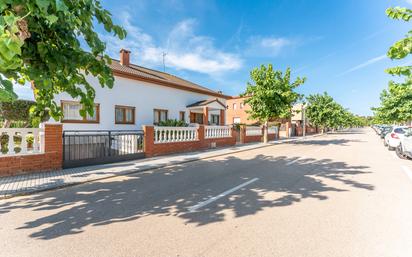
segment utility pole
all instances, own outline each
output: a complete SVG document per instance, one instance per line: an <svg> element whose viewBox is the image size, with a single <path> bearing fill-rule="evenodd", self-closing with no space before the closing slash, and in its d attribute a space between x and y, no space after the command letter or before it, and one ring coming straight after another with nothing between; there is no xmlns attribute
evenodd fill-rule
<svg viewBox="0 0 412 257"><path fill-rule="evenodd" d="M163 70L165 73L165 57L167 54L168 53L162 52L163 66Z"/></svg>

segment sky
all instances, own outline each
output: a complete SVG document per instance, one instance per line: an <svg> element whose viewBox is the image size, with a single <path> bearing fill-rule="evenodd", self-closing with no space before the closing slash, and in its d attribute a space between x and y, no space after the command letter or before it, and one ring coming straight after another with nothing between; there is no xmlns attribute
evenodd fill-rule
<svg viewBox="0 0 412 257"><path fill-rule="evenodd" d="M273 64L275 69L284 70L289 66L294 76L306 77L308 81L297 90L306 95L327 92L338 102L356 114L363 115L371 115L371 106L379 106L379 93L387 87L388 81L394 78L384 72L387 67L409 63L411 59L392 61L385 56L388 48L407 33L411 26L406 23L389 19L385 14L386 7L395 6L412 7L412 0L281 0L261 1L165 0L120 0L114 1L102 0L102 5L112 13L114 22L124 27L128 33L126 39L120 40L104 32L101 26L95 25L102 40L106 41L108 54L115 59L119 59L119 49L124 48L132 52L131 63L163 71L163 53L166 72L170 73L215 90L220 90L229 95L238 95L244 91L252 69L263 64ZM30 97L27 88L17 87L17 93L24 98Z"/></svg>

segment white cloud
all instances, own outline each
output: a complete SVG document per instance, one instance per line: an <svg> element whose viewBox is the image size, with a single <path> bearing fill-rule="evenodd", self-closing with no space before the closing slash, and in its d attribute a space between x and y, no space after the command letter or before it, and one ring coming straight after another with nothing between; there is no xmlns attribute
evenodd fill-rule
<svg viewBox="0 0 412 257"><path fill-rule="evenodd" d="M243 61L238 55L222 51L215 47L213 39L209 37L196 35L194 31L196 23L195 19L187 19L177 23L167 35L164 44L156 43L152 36L131 23L131 16L127 12L121 14L121 25L128 31L128 36L123 40L119 40L111 36L100 35L107 44L107 52L113 57L117 58L120 49L125 48L132 51L132 62L140 65L155 66L162 66L162 52L167 53L166 58L166 67L171 67L175 69L179 69L193 71L208 74L212 74L240 69Z"/></svg>
<svg viewBox="0 0 412 257"><path fill-rule="evenodd" d="M257 57L268 56L274 57L280 54L287 47L295 46L296 42L287 38L279 37L269 37L253 36L248 39L248 48L245 52L249 55Z"/></svg>
<svg viewBox="0 0 412 257"><path fill-rule="evenodd" d="M405 0L407 3L412 4L412 0Z"/></svg>
<svg viewBox="0 0 412 257"><path fill-rule="evenodd" d="M353 67L338 75L338 76L342 76L352 72L366 67L382 60L386 58L388 56L384 55L382 55L368 60L367 61Z"/></svg>

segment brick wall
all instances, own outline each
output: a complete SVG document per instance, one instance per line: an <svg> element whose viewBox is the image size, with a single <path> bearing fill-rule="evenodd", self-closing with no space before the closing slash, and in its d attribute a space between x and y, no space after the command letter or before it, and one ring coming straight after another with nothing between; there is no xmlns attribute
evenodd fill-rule
<svg viewBox="0 0 412 257"><path fill-rule="evenodd" d="M47 171L54 170L62 168L62 124L45 124L44 131L44 153L7 156L0 156L0 176L6 176L32 172Z"/></svg>
<svg viewBox="0 0 412 257"><path fill-rule="evenodd" d="M249 114L245 111L250 110L250 106L248 104L244 104L245 97L236 97L236 98L228 99L226 103L228 107L226 111L226 124L233 124L234 122L234 118L238 118L240 119L240 123L245 124L254 124L258 122L258 120L250 119L249 118ZM236 108L234 108L234 103L236 106Z"/></svg>
<svg viewBox="0 0 412 257"><path fill-rule="evenodd" d="M236 131L232 129L232 136L225 138L209 139L205 139L204 132L204 126L199 124L198 135L198 141L184 142L158 143L154 143L154 126L144 126L144 151L146 157L150 157L171 154L176 153L196 151L211 148L215 145L216 147L231 146L236 144Z"/></svg>
<svg viewBox="0 0 412 257"><path fill-rule="evenodd" d="M263 142L263 127L262 130L262 135L258 135L248 136L246 134L246 126L241 126L240 131L241 135L240 136L240 142L243 143L262 142ZM279 138L279 135L277 135L273 133L268 133L268 141L273 141Z"/></svg>

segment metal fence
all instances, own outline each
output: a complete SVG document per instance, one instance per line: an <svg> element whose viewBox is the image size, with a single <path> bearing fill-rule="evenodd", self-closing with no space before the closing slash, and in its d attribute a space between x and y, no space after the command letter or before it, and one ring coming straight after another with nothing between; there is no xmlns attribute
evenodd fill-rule
<svg viewBox="0 0 412 257"><path fill-rule="evenodd" d="M87 130L83 131L63 131L63 167L73 167L130 160L142 158L144 157L143 146L143 138L144 134L142 130L123 131L103 130Z"/></svg>

